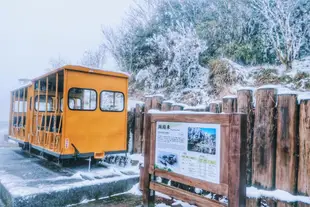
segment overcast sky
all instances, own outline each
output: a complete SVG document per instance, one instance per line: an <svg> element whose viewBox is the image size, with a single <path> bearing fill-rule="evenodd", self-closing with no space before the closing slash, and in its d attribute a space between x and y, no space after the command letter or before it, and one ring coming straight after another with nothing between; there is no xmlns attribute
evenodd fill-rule
<svg viewBox="0 0 310 207"><path fill-rule="evenodd" d="M32 78L43 73L45 69L50 67L49 62L51 58L57 58L60 56L72 63L78 62L85 50L94 49L102 42L103 38L101 31L102 24L115 27L119 25L130 5L131 0L28 0L0 0L0 68L1 72L0 79L0 121L4 121L8 120L9 103L9 91L18 85L18 78Z"/></svg>

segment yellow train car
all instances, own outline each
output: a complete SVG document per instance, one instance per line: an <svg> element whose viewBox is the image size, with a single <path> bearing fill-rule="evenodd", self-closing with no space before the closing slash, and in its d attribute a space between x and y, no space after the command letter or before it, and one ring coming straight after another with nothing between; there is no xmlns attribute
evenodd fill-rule
<svg viewBox="0 0 310 207"><path fill-rule="evenodd" d="M127 107L128 85L128 76L124 73L99 70L80 66L67 65L42 76L34 79L31 84L15 90L11 92L11 106L9 132L9 139L16 141L24 148L35 149L59 159L81 158L92 157L96 159L101 159L107 154L126 152L127 148Z"/></svg>

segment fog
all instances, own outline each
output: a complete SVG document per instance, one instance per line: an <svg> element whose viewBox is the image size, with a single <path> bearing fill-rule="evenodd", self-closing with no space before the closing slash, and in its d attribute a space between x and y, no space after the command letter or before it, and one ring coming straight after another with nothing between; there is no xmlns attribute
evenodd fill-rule
<svg viewBox="0 0 310 207"><path fill-rule="evenodd" d="M0 0L0 69L1 73L0 78L0 121L7 121L9 117L9 91L19 86L18 78L33 78L44 73L47 68L50 68L49 62L51 58L58 58L59 56L72 63L76 63L81 57L86 49L94 49L102 42L103 38L101 31L101 26L116 26L120 24L123 16L130 6L131 0L93 0L89 1L83 0L51 0L47 1L37 0Z"/></svg>

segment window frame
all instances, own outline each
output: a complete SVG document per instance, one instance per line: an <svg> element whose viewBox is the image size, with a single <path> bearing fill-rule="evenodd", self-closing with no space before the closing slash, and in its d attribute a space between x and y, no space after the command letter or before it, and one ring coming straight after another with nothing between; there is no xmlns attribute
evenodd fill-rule
<svg viewBox="0 0 310 207"><path fill-rule="evenodd" d="M36 106L37 101L36 100L39 96L39 95L36 95L34 99L34 107L33 107L36 112L41 112L45 112L45 110L43 111L41 111L41 109L38 111L36 107ZM47 114L48 113L55 112L55 110L51 110L51 111L46 110ZM49 96L47 97L52 99L52 103L53 105L53 101L52 97L54 96L51 95L47 95ZM45 94L41 94L40 93L40 98L42 96L46 98L46 95Z"/></svg>
<svg viewBox="0 0 310 207"><path fill-rule="evenodd" d="M69 110L76 111L96 111L98 106L98 94L96 90L91 88L83 88L75 87L71 87L68 91L67 102L67 106ZM71 109L69 103L70 105L70 91L74 89L78 89L87 90L94 91L96 94L96 105L95 109Z"/></svg>
<svg viewBox="0 0 310 207"><path fill-rule="evenodd" d="M32 101L33 97L31 95L30 99L29 103L30 101L29 105L29 109L31 112L32 108Z"/></svg>
<svg viewBox="0 0 310 207"><path fill-rule="evenodd" d="M123 92L119 91L106 90L102 90L100 93L100 100L99 107L102 112L124 112L125 108L125 94ZM103 110L101 107L101 102L102 98L101 100L102 94L104 92L108 92L121 93L123 96L123 107L122 111L107 110Z"/></svg>

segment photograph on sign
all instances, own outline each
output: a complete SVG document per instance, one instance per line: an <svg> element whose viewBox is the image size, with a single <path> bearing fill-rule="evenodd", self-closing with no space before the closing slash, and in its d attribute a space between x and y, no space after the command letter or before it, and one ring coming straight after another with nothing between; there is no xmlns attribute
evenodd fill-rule
<svg viewBox="0 0 310 207"><path fill-rule="evenodd" d="M187 176L215 183L220 183L220 124L183 123L179 122L157 122L156 127L156 147L155 151L156 155L155 160L155 168L156 168L173 172Z"/></svg>
<svg viewBox="0 0 310 207"><path fill-rule="evenodd" d="M198 152L202 153L215 155L216 153L216 129L214 128L205 128L193 127L189 127L188 130L188 151Z"/></svg>
<svg viewBox="0 0 310 207"><path fill-rule="evenodd" d="M174 171L171 169L177 169L178 167L178 155L174 153L163 152L159 152L157 156L159 157L157 158L160 163L172 171Z"/></svg>

